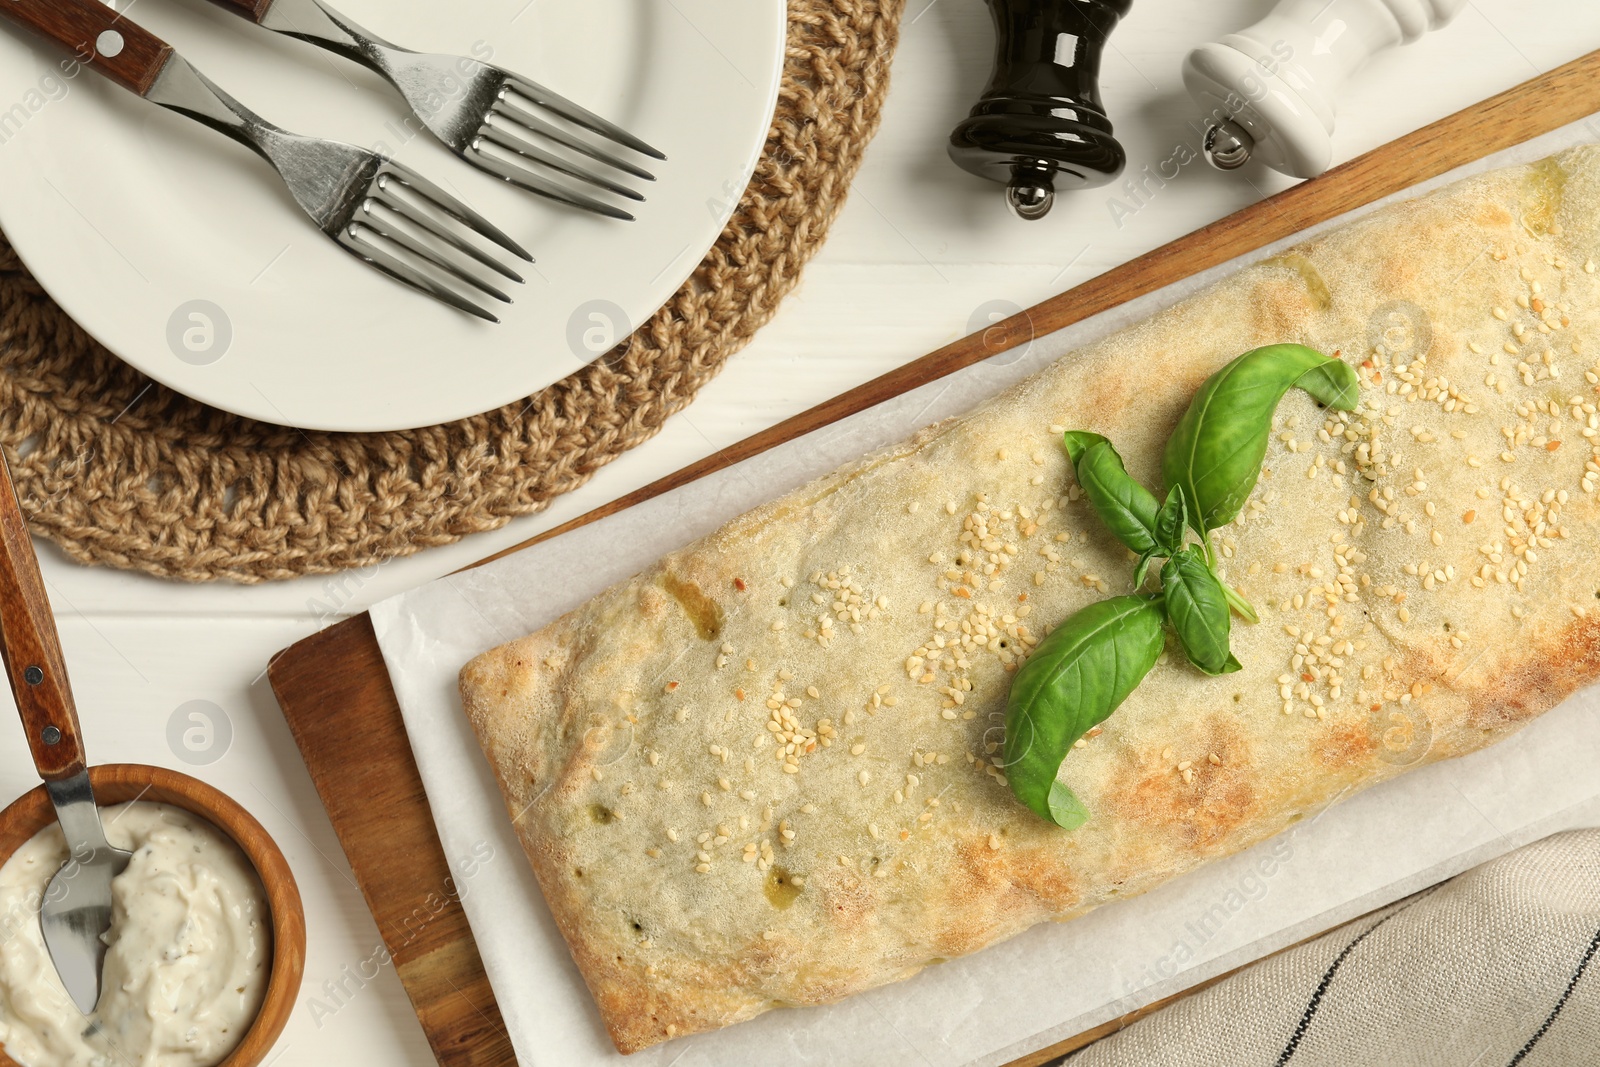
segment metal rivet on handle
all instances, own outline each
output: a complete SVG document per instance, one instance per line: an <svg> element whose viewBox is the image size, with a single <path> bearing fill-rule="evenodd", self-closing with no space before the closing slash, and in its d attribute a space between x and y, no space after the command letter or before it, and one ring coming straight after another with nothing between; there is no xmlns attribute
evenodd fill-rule
<svg viewBox="0 0 1600 1067"><path fill-rule="evenodd" d="M52 725L44 728L41 735L44 742L47 746L52 746L58 744L62 737L61 731L56 727Z"/></svg>
<svg viewBox="0 0 1600 1067"><path fill-rule="evenodd" d="M31 665L25 668L24 677L25 681L31 686L36 686L42 683L44 676L43 669L36 665Z"/></svg>

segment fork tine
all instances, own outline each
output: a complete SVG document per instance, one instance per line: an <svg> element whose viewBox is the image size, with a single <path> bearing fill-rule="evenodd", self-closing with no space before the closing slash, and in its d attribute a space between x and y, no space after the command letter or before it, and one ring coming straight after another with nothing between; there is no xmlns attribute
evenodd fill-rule
<svg viewBox="0 0 1600 1067"><path fill-rule="evenodd" d="M498 317L406 263L369 241L361 242L347 232L356 228L352 226L341 232L336 239L337 243L352 255L392 278L424 293L458 310L493 323L500 323Z"/></svg>
<svg viewBox="0 0 1600 1067"><path fill-rule="evenodd" d="M365 227L380 235L407 254L435 267L447 277L471 287L504 303L512 303L511 298L497 288L422 244L403 229L385 225L384 220L373 214L369 207L364 209L364 217L357 224Z"/></svg>
<svg viewBox="0 0 1600 1067"><path fill-rule="evenodd" d="M509 131L492 126L486 126L479 131L479 137L505 150L546 167L617 195L637 201L644 201L643 195L626 187L589 173L572 163L539 148L535 145Z"/></svg>
<svg viewBox="0 0 1600 1067"><path fill-rule="evenodd" d="M562 185L539 176L525 167L516 166L498 158L483 153L475 141L465 157L475 165L504 180L527 190L582 209L625 221L635 221L635 216L626 211L569 189Z"/></svg>
<svg viewBox="0 0 1600 1067"><path fill-rule="evenodd" d="M519 244L483 216L416 172L398 165L391 160L386 163L385 170L377 176L377 182L380 189L385 178L392 178L408 188L473 231L528 262L535 262L534 257Z"/></svg>
<svg viewBox="0 0 1600 1067"><path fill-rule="evenodd" d="M483 265L519 284L525 282L522 277L459 235L429 216L426 211L406 202L387 190L379 190L375 199L387 209L394 212L409 223Z"/></svg>
<svg viewBox="0 0 1600 1067"><path fill-rule="evenodd" d="M655 175L639 166L602 150L589 142L539 118L531 109L525 106L521 96L504 92L492 111L535 134L645 181L656 181Z"/></svg>
<svg viewBox="0 0 1600 1067"><path fill-rule="evenodd" d="M521 75L506 72L507 86L537 105L545 108L572 122L643 154L661 160L668 158L663 153L618 126Z"/></svg>

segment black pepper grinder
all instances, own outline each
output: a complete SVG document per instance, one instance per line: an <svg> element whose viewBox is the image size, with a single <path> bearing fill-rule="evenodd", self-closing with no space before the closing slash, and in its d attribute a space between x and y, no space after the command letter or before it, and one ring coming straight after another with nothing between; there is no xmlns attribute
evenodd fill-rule
<svg viewBox="0 0 1600 1067"><path fill-rule="evenodd" d="M949 149L950 157L965 170L1007 185L1007 202L1015 214L1030 221L1044 217L1052 207L1056 188L1088 188L1112 182L1125 166L1125 151L1115 138L1101 101L1098 82L1102 53L1109 34L1130 8L1133 0L988 0L997 30L996 62L990 84L968 118L954 129Z"/></svg>

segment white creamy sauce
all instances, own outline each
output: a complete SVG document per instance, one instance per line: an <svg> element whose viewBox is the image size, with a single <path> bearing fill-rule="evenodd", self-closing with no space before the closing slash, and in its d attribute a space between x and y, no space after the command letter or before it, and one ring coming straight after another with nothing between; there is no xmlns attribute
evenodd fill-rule
<svg viewBox="0 0 1600 1067"><path fill-rule="evenodd" d="M212 1067L224 1060L249 1029L262 1004L271 964L271 924L264 891L251 863L233 842L203 819L168 805L140 802L101 809L109 843L134 853L127 870L113 881L114 909L98 1007L88 1018L78 1011L59 979L42 938L38 913L49 881L69 856L61 831L55 824L31 839L0 868L0 1045L21 1067Z"/></svg>

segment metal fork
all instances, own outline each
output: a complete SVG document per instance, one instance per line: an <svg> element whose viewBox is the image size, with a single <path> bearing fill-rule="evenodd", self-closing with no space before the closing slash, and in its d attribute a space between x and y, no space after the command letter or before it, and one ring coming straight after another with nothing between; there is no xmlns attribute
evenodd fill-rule
<svg viewBox="0 0 1600 1067"><path fill-rule="evenodd" d="M532 192L578 208L631 222L633 214L591 194L598 191L641 202L645 196L617 179L622 176L653 182L655 177L636 163L595 143L583 131L638 154L664 161L666 156L632 134L525 77L471 57L419 53L391 44L355 24L322 0L214 0L220 5L267 28L320 46L362 64L386 79L402 96L430 132L463 159L497 177ZM548 150L546 143L566 148L566 154ZM547 119L547 114L565 122L567 127Z"/></svg>
<svg viewBox="0 0 1600 1067"><path fill-rule="evenodd" d="M471 239L485 239L531 263L533 257L486 219L414 171L372 151L348 144L290 133L262 119L201 74L162 40L94 0L0 0L0 12L75 50L79 59L143 98L194 119L252 148L277 170L297 203L320 229L351 254L384 273L455 308L495 323L499 319L479 303L485 296L510 304L510 297L484 276L488 270L520 284L523 279Z"/></svg>

